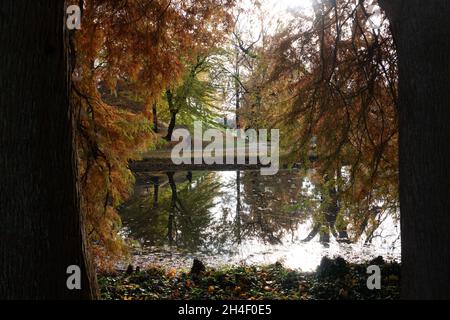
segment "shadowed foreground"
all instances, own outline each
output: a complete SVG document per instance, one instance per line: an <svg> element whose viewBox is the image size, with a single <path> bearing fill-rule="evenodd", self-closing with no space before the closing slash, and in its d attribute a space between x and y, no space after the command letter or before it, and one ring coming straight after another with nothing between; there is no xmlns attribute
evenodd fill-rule
<svg viewBox="0 0 450 320"><path fill-rule="evenodd" d="M294 270L285 268L279 263L263 267L257 266L242 266L219 269L205 268L202 263L196 260L191 271L187 272L174 270L166 270L156 267L142 271L129 269L125 272L100 276L99 281L103 299L126 300L225 300L233 299L246 300L293 300L370 300L375 299L394 300L399 298L400 265L396 263L385 263L382 258L378 258L366 264L350 264L341 258L332 259L324 258L315 273L304 273ZM366 274L367 266L373 264L379 265L382 273L381 290L369 290L366 283L368 275Z"/></svg>

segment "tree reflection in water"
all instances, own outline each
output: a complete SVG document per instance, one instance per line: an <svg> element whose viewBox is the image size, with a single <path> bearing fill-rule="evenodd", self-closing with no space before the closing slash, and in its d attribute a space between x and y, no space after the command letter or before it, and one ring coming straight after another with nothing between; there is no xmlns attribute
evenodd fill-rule
<svg viewBox="0 0 450 320"><path fill-rule="evenodd" d="M207 236L206 232L212 221L211 208L215 205L214 200L220 193L220 183L216 182L213 175L185 173L181 174L172 172L159 173L149 178L149 184L144 186L140 185L137 186L133 197L121 210L123 221L131 237L151 246L161 246L168 245L190 250L197 250L201 248ZM150 193L153 188L153 195Z"/></svg>
<svg viewBox="0 0 450 320"><path fill-rule="evenodd" d="M370 242L381 220L379 211L354 215L343 204L334 179L326 179L320 183L313 183L310 175L302 172L285 170L274 176L261 176L259 171L241 171L225 173L207 172L158 172L146 177L139 177L134 196L121 210L124 225L129 236L147 246L158 247L169 246L183 252L203 252L211 255L234 254L243 242L255 241L265 246L282 246L288 241L292 243L308 243L317 238L324 248L328 247L332 238L338 243L346 244L357 241L364 235L366 242ZM301 225L303 232L299 232ZM308 225L309 230L304 227Z"/></svg>

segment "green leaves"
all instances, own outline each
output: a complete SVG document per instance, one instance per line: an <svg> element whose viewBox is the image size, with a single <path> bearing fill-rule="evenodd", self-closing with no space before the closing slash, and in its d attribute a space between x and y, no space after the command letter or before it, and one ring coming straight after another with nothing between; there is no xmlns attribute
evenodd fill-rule
<svg viewBox="0 0 450 320"><path fill-rule="evenodd" d="M337 273L329 272L326 277L318 277L316 273L303 273L297 270L289 270L278 263L273 265L263 266L244 266L223 268L219 270L208 269L202 277L193 279L187 272L182 271L174 272L155 267L131 275L121 274L99 276L99 282L103 299L130 300L164 300L168 299L195 300L227 300L231 299L250 300L295 300L299 299L304 300L318 299L322 300L339 299L399 299L399 282L400 270L398 264L383 264L382 269L382 289L370 291L366 285L366 265L346 264L345 273ZM328 259L332 265L337 265L340 261Z"/></svg>

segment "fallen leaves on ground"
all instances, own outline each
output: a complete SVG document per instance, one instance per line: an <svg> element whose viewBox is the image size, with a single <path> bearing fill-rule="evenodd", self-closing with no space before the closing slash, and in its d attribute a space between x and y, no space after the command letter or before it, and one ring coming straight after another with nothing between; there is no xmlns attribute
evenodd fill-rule
<svg viewBox="0 0 450 320"><path fill-rule="evenodd" d="M208 268L200 275L192 275L187 271L172 269L168 271L158 267L153 267L140 271L136 271L131 274L119 273L99 276L99 282L103 299L126 300L227 300L233 299L250 300L305 300L318 299L323 300L395 299L399 299L400 265L396 263L384 263L380 266L382 274L382 285L381 290L369 290L366 283L368 276L366 272L368 264L350 264L341 258L333 259L324 258L316 272L306 273L284 267L279 263L266 266L242 266L217 269Z"/></svg>

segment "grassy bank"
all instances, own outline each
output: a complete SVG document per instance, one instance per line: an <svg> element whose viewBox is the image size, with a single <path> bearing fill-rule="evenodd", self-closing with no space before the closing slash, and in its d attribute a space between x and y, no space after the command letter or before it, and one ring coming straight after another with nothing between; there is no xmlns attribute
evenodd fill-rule
<svg viewBox="0 0 450 320"><path fill-rule="evenodd" d="M235 299L250 300L273 299L300 299L304 300L315 299L327 300L332 299L346 300L351 299L399 299L400 264L394 263L386 263L379 258L365 264L350 264L341 258L333 259L324 258L315 273L305 273L283 267L280 263L266 266L243 266L218 269L206 268L197 261L191 270L186 271L166 270L158 267L154 267L144 270L129 270L112 274L99 275L99 282L103 299L136 300L180 299L187 300L224 300ZM382 273L381 290L368 290L366 282L369 275L365 272L370 264L379 265Z"/></svg>

